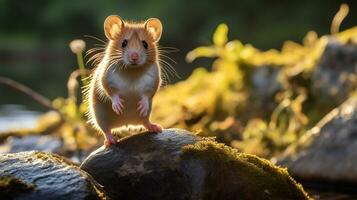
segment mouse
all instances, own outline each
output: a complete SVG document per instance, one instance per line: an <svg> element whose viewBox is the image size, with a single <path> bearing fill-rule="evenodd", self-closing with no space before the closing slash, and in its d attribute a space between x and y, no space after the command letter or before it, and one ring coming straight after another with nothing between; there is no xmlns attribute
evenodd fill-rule
<svg viewBox="0 0 357 200"><path fill-rule="evenodd" d="M158 53L158 43L161 37L163 28L160 20L156 18L150 18L143 22L138 22L124 21L119 15L110 15L105 19L104 26L104 32L108 42L102 54L102 57L93 71L92 77L88 87L88 102L89 106L88 113L90 123L104 135L104 144L106 148L117 142L112 135L114 129L130 125L144 126L149 132L162 133L162 128L159 124L151 123L150 118L153 98L159 89L162 82Z"/></svg>

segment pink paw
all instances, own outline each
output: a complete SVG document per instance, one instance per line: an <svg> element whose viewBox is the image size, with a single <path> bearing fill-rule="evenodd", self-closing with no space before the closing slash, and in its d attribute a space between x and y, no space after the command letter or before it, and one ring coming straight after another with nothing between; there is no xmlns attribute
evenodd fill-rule
<svg viewBox="0 0 357 200"><path fill-rule="evenodd" d="M125 102L124 100L117 95L114 95L112 98L112 109L119 115L123 113L124 107L123 103Z"/></svg>
<svg viewBox="0 0 357 200"><path fill-rule="evenodd" d="M154 132L158 133L162 132L162 128L161 126L156 124L148 123L149 124L144 124L145 128L148 129L149 132Z"/></svg>
<svg viewBox="0 0 357 200"><path fill-rule="evenodd" d="M116 140L114 139L112 135L107 135L105 139L104 144L106 148L110 147L112 144L116 144Z"/></svg>
<svg viewBox="0 0 357 200"><path fill-rule="evenodd" d="M143 98L138 102L137 106L138 105L137 111L138 110L141 117L145 117L148 116L149 108L149 103L147 98Z"/></svg>

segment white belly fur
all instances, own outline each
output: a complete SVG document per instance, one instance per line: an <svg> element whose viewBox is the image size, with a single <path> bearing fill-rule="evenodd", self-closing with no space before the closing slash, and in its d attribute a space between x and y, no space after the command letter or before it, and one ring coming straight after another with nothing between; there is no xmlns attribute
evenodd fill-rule
<svg viewBox="0 0 357 200"><path fill-rule="evenodd" d="M139 97L144 94L150 93L154 93L156 89L158 74L157 66L155 64L148 67L146 71L139 75L131 76L131 74L126 71L122 71L113 67L108 69L108 73L107 80L110 86L119 90L119 94L125 98L126 94L133 95Z"/></svg>

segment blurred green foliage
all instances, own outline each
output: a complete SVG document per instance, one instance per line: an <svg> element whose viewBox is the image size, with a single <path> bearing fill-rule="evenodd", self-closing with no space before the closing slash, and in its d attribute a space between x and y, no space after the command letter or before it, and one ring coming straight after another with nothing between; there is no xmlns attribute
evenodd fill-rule
<svg viewBox="0 0 357 200"><path fill-rule="evenodd" d="M12 1L0 1L0 23L5 28L0 37L0 41L4 41L0 49L0 64L9 62L9 55L16 54L16 67L0 69L4 75L15 76L21 81L27 83L35 79L42 85L28 84L37 90L46 94L53 99L53 105L58 111L53 123L59 124L55 130L58 136L64 139L66 150L87 150L98 144L100 136L87 124L84 114L87 108L86 104L82 102L78 89L81 84L77 80L79 73L73 75L76 68L74 55L69 53L68 44L71 38L88 34L103 37L101 26L104 18L114 12L131 19L144 19L151 16L162 18L165 32L162 43L183 49L193 48L198 40L207 45L197 47L187 53L186 60L202 67L196 69L184 80L165 87L155 96L152 115L153 121L160 123L165 127L179 127L194 131L201 131L202 135L217 137L218 141L228 144L243 151L265 157L271 157L279 154L288 146L299 138L337 103L323 104L313 93L311 86L312 75L330 37L333 37L343 44L356 37L357 29L353 28L330 36L319 37L318 32L305 30L301 25L307 25L315 20L320 23L315 30L322 26L329 27L330 20L317 18L320 9L333 9L335 13L339 7L331 2L315 1L308 4L313 11L308 9L305 1L284 3L270 2L265 9L261 7L266 4L260 1L241 2L225 1L207 3L186 1L131 1L118 4L114 1L101 2L102 1L73 2L72 6L59 1L39 1L32 5L24 2ZM281 34L289 34L293 39L304 31L308 32L301 43L291 40L284 42L281 49L260 50L259 46L271 45L276 46L275 42L284 38ZM206 31L219 20L228 22L217 26L210 43L205 41ZM230 41L228 35L229 27L234 27L230 34L241 39ZM179 61L175 68L181 73L184 65ZM244 42L246 38L256 41L258 46ZM209 62L196 62L197 58L211 58ZM65 95L65 79L69 75L67 95ZM78 61L82 63L82 57L77 55ZM29 64L27 60L36 60ZM52 119L43 117L43 121Z"/></svg>
<svg viewBox="0 0 357 200"><path fill-rule="evenodd" d="M185 79L197 65L209 66L210 61L203 59L197 61L193 64L187 64L184 60L186 53L199 44L209 44L209 35L220 22L225 22L231 28L230 33L231 38L238 38L244 43L251 42L260 49L279 48L283 41L288 40L299 41L308 30L315 30L320 35L328 33L330 21L342 2L347 2L353 10L357 10L357 1L322 0L310 1L306 0L298 1L265 1L249 0L245 1L227 0L218 1L210 0L201 1L175 0L166 1L160 0L94 0L70 1L41 0L31 1L9 0L0 0L0 74L18 80L51 98L66 95L65 81L69 74L77 67L72 55L68 50L68 44L72 39L81 38L86 40L88 47L92 47L95 40L88 38L84 38L84 35L91 35L104 39L102 27L105 17L111 14L120 14L124 19L143 20L149 17L157 17L162 20L164 27L164 32L161 43L164 46L170 46L180 49L180 52L170 55L177 61L176 70ZM30 104L16 94L0 86L0 90L5 94L0 99L0 103L19 103ZM352 12L344 22L342 28L351 27L357 17L357 12Z"/></svg>
<svg viewBox="0 0 357 200"><path fill-rule="evenodd" d="M211 73L202 68L197 68L188 79L163 89L155 98L153 109L153 120L161 123L165 127L176 126L194 131L201 130L203 135L216 137L220 141L246 152L269 158L278 155L290 145L298 140L304 133L327 113L332 107L339 105L335 100L324 104L322 98L316 98L313 84L313 76L325 47L329 41L337 41L342 44L348 44L357 36L357 27L332 35L318 38L316 31L309 31L301 44L291 41L285 41L280 52L274 49L262 51L249 44L244 44L239 40L228 41L228 25L220 24L213 35L212 40L212 45L198 47L189 52L186 57L187 62L191 62L198 58L205 57L214 59Z"/></svg>

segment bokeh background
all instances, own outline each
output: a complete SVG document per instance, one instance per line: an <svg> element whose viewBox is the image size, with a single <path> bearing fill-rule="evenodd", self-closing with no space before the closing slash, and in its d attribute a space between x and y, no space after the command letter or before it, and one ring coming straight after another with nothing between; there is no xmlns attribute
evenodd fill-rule
<svg viewBox="0 0 357 200"><path fill-rule="evenodd" d="M92 151L103 144L104 137L88 123L86 113L88 106L82 99L81 87L87 83L71 73L78 69L77 56L70 51L69 44L75 39L85 40L86 50L96 47L100 40L106 40L103 31L103 22L108 15L116 14L127 20L145 20L153 16L162 20L164 31L160 42L161 46L179 49L166 54L176 62L167 59L180 77L171 76L169 84L156 94L152 106L151 120L167 128L181 128L205 136L214 137L216 141L232 147L239 152L252 154L269 160L273 163L286 167L291 175L298 180L315 199L357 199L356 189L357 177L357 136L357 1L317 0L284 1L268 0L249 0L245 1L225 0L216 1L212 0L199 1L187 0L166 1L162 0L105 0L68 1L40 0L34 1L0 0L0 154L36 150L56 153L80 164ZM44 96L42 106L32 98L3 85L4 77L18 81ZM136 131L126 129L112 134L118 139L131 135ZM337 192L342 194L326 194L325 198L319 198L326 188L328 192ZM86 69L94 68L87 63Z"/></svg>
<svg viewBox="0 0 357 200"><path fill-rule="evenodd" d="M172 1L156 0L105 0L68 1L42 0L31 1L9 0L0 0L0 75L9 77L27 85L51 99L66 95L66 82L69 75L77 66L75 56L69 49L69 42L74 39L84 39L89 49L98 41L84 36L87 35L105 39L102 26L105 18L111 14L117 14L125 19L136 20L144 20L150 17L156 17L161 19L164 26L164 32L160 45L178 48L179 51L169 55L178 63L172 64L183 80L198 66L210 67L212 60L202 59L189 64L185 60L186 53L197 46L212 43L212 34L218 24L224 22L230 27L229 38L238 39L244 43L251 43L257 48L264 50L275 48L279 49L285 40L300 42L306 33L310 30L315 30L319 36L330 33L331 20L342 2L346 2L350 6L350 10L357 10L357 1L303 0L299 1L255 0L244 1L230 0L222 0L218 1L210 0L201 1L181 0ZM0 85L0 104L23 104L34 109L43 109L36 104L12 90ZM351 12L341 25L341 31L356 24L357 12ZM171 77L172 82L178 81L178 77Z"/></svg>

